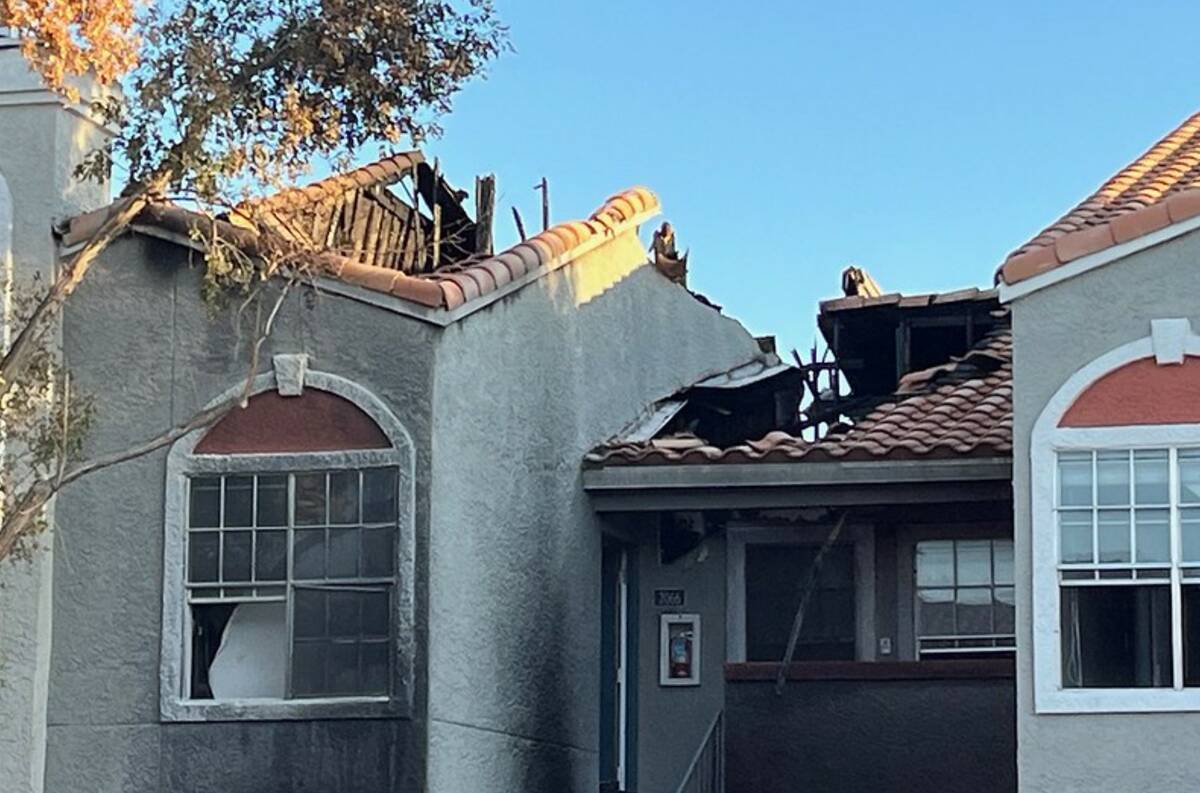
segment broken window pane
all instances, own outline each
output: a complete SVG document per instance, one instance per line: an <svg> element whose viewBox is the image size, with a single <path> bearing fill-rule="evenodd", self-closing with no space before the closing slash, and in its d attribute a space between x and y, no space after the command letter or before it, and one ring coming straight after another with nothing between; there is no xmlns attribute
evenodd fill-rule
<svg viewBox="0 0 1200 793"><path fill-rule="evenodd" d="M391 587L367 584L364 578L389 580L396 573L396 467L323 473L235 475L189 479L189 529L187 535L187 581L206 585L187 590L195 628L191 648L191 690L194 697L223 699L385 694L390 690L393 619ZM817 600L815 613L835 613L837 607ZM296 586L295 581L344 582L338 585ZM824 577L852 575L835 564ZM291 691L287 690L289 664L292 676Z"/></svg>
<svg viewBox="0 0 1200 793"><path fill-rule="evenodd" d="M1062 655L1064 687L1170 687L1172 682L1171 617L1170 588L1162 585L1126 586L1083 586L1062 588Z"/></svg>
<svg viewBox="0 0 1200 793"><path fill-rule="evenodd" d="M995 589L994 629L997 634L1015 634L1015 589L1009 587Z"/></svg>
<svg viewBox="0 0 1200 793"><path fill-rule="evenodd" d="M194 528L210 528L219 526L220 516L221 482L220 477L203 477L190 480L190 498L189 525Z"/></svg>

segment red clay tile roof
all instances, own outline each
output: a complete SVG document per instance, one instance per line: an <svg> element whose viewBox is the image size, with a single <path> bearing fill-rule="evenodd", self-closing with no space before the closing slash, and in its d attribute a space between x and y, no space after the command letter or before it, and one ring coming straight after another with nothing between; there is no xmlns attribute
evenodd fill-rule
<svg viewBox="0 0 1200 793"><path fill-rule="evenodd" d="M641 443L614 442L595 449L584 458L587 466L787 462L822 462L848 460L917 459L967 457L1008 457L1012 450L1011 332L1006 328L990 334L963 356L946 364L904 376L892 400L876 408L858 424L813 443L776 430L760 440L723 449L711 446L695 436L664 438Z"/></svg>
<svg viewBox="0 0 1200 793"><path fill-rule="evenodd" d="M1013 284L1082 257L1128 241L1200 214L1200 112L1188 119L1145 153L1106 182L1096 192L1009 256L997 275L1004 283Z"/></svg>
<svg viewBox="0 0 1200 793"><path fill-rule="evenodd" d="M306 185L283 189L267 197L250 203L259 210L267 208L276 209L292 208L324 201L348 192L366 187L383 187L397 183L420 163L425 161L422 152L415 150L389 156L367 165L331 176Z"/></svg>
<svg viewBox="0 0 1200 793"><path fill-rule="evenodd" d="M411 275L389 268L361 263L331 252L319 251L310 254L327 274L342 281L407 300L430 308L451 310L493 292L514 281L548 272L552 266L576 257L584 246L632 229L661 210L657 197L645 187L635 187L612 196L585 221L562 222L500 253L466 265L444 267L430 273ZM149 205L135 221L134 226L154 226L190 238L195 233L210 234L214 218L165 202ZM118 207L121 202L71 219L60 241L68 247L88 239ZM252 231L222 220L216 222L220 234L252 254L274 245L287 245L286 241L270 240ZM375 173L377 163L341 176L356 183L368 173L385 179L392 168L401 168L400 159L390 157L382 171ZM315 187L296 188L302 193Z"/></svg>

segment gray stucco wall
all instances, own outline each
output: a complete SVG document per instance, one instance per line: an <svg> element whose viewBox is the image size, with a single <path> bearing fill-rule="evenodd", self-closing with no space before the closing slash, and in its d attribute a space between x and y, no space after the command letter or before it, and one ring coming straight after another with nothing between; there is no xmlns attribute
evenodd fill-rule
<svg viewBox="0 0 1200 793"><path fill-rule="evenodd" d="M667 566L660 562L655 515L632 521L629 528L651 541L638 547L638 638L637 677L638 772L636 790L640 793L674 793L714 719L725 705L724 665L726 656L726 546L724 534L710 536L702 545ZM660 614L676 612L701 615L701 680L699 686L669 687L659 686L660 642ZM654 605L655 588L685 589L685 605L681 608L659 608Z"/></svg>
<svg viewBox="0 0 1200 793"><path fill-rule="evenodd" d="M296 296L282 310L276 332L263 351L264 371L273 353L309 353L312 367L351 379L385 400L412 436L417 450L417 705L414 720L160 724L158 686L161 625L165 450L83 479L59 497L57 523L46 789L58 793L177 791L181 793L251 793L305 791L413 790L421 784L423 745L423 560L427 546L433 329L342 297L320 295L310 308ZM65 318L65 351L79 387L97 397L98 420L89 444L98 452L120 448L175 424L243 379L247 364L232 358L229 316L209 317L199 299L199 268L189 268L182 248L134 236L111 247L74 297Z"/></svg>
<svg viewBox="0 0 1200 793"><path fill-rule="evenodd" d="M1121 345L1149 335L1151 318L1187 317L1200 328L1200 307L1195 288L1200 270L1200 235L1194 232L1014 301L1014 473L1018 644L1018 748L1020 784L1023 793L1035 792L1180 790L1196 788L1195 748L1200 741L1200 715L1193 713L1162 714L1036 715L1033 708L1031 586L1030 433L1046 402L1073 373L1097 357Z"/></svg>
<svg viewBox="0 0 1200 793"><path fill-rule="evenodd" d="M594 791L597 784L599 615L601 528L582 491L580 461L586 450L623 428L646 404L704 376L750 360L759 350L739 324L704 306L649 266L615 267L603 258L644 260L636 237L616 239L594 253L447 329L438 350L435 390L431 543L429 789L442 793L471 790ZM596 281L611 271L610 284Z"/></svg>
<svg viewBox="0 0 1200 793"><path fill-rule="evenodd" d="M51 231L51 220L98 206L107 201L107 186L72 179L73 166L98 142L98 129L89 121L63 108L60 100L40 89L40 80L28 70L15 41L0 38L0 162L1 200L11 212L11 227L0 230L0 289L11 279L27 287L35 274L48 274L54 262L54 244ZM43 548L31 561L0 565L0 727L0 778L12 793L41 792L42 780L47 668L50 639L50 599L52 555ZM0 300L0 326L9 322Z"/></svg>

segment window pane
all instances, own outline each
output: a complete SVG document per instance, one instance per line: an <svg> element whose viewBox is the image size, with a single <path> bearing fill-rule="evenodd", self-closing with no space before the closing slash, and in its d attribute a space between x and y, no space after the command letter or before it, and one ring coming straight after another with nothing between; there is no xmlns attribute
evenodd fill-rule
<svg viewBox="0 0 1200 793"><path fill-rule="evenodd" d="M1200 586L1185 584L1182 588L1184 663L1184 685L1190 687L1200 686Z"/></svg>
<svg viewBox="0 0 1200 793"><path fill-rule="evenodd" d="M255 577L257 581L281 581L286 579L286 573L287 535L286 531L259 531L256 538L255 559Z"/></svg>
<svg viewBox="0 0 1200 793"><path fill-rule="evenodd" d="M1157 586L1090 586L1062 588L1062 654L1064 687L1170 687L1172 683L1171 622L1170 587Z"/></svg>
<svg viewBox="0 0 1200 793"><path fill-rule="evenodd" d="M956 635L979 635L992 633L991 619L992 615L992 596L990 588L966 588L957 590L956 603Z"/></svg>
<svg viewBox="0 0 1200 793"><path fill-rule="evenodd" d="M917 544L916 557L916 575L918 587L954 586L954 541L926 541Z"/></svg>
<svg viewBox="0 0 1200 793"><path fill-rule="evenodd" d="M745 553L747 659L753 661L780 661L785 653L791 628L799 603L802 583L810 571L818 550L816 546L748 544ZM794 656L795 660L853 660L855 649L854 591L852 580L841 586L828 586L822 581L810 599ZM853 573L853 545L838 545L829 550L825 561L835 569Z"/></svg>
<svg viewBox="0 0 1200 793"><path fill-rule="evenodd" d="M362 631L361 619L362 593L351 591L330 591L328 595L329 618L327 635L335 637L358 637Z"/></svg>
<svg viewBox="0 0 1200 793"><path fill-rule="evenodd" d="M1097 503L1101 505L1130 505L1129 451L1108 452L1099 452L1097 456Z"/></svg>
<svg viewBox="0 0 1200 793"><path fill-rule="evenodd" d="M326 643L322 641L296 641L293 646L292 665L292 685L294 696L312 696L325 693Z"/></svg>
<svg viewBox="0 0 1200 793"><path fill-rule="evenodd" d="M357 524L359 520L359 473L355 471L344 471L330 474L330 522L336 524Z"/></svg>
<svg viewBox="0 0 1200 793"><path fill-rule="evenodd" d="M1088 506L1092 504L1092 455L1088 453L1062 453L1058 457L1059 486L1059 503L1063 506Z"/></svg>
<svg viewBox="0 0 1200 793"><path fill-rule="evenodd" d="M1137 509L1135 513L1136 562L1166 562L1170 560L1169 519L1169 509Z"/></svg>
<svg viewBox="0 0 1200 793"><path fill-rule="evenodd" d="M227 476L225 482L224 527L248 527L252 525L253 515L253 476Z"/></svg>
<svg viewBox="0 0 1200 793"><path fill-rule="evenodd" d="M333 642L327 646L327 693L334 695L348 695L358 693L361 687L358 674L359 670L358 647L357 642Z"/></svg>
<svg viewBox="0 0 1200 793"><path fill-rule="evenodd" d="M949 636L955 633L955 620L954 613L955 593L953 589L923 589L918 592L918 622L920 636Z"/></svg>
<svg viewBox="0 0 1200 793"><path fill-rule="evenodd" d="M1013 573L1013 540L994 540L993 544L994 564L994 580L996 584L1003 584L1010 585L1014 582Z"/></svg>
<svg viewBox="0 0 1200 793"><path fill-rule="evenodd" d="M257 526L262 527L282 527L287 525L288 519L288 479L287 475L270 476L260 475L257 479L258 494L257 515Z"/></svg>
<svg viewBox="0 0 1200 793"><path fill-rule="evenodd" d="M301 474L295 476L295 517L296 525L324 525L326 521L326 476L322 474Z"/></svg>
<svg viewBox="0 0 1200 793"><path fill-rule="evenodd" d="M362 572L365 577L387 577L393 575L395 553L394 544L395 528L390 526L385 528L368 528L363 530L362 537Z"/></svg>
<svg viewBox="0 0 1200 793"><path fill-rule="evenodd" d="M322 638L327 636L327 618L326 613L327 591L297 587L294 591L293 618L293 633L296 638Z"/></svg>
<svg viewBox="0 0 1200 793"><path fill-rule="evenodd" d="M1140 504L1167 504L1169 499L1168 454L1167 450L1140 450L1134 452L1135 484L1135 503Z"/></svg>
<svg viewBox="0 0 1200 793"><path fill-rule="evenodd" d="M1128 510L1101 510L1098 515L1099 562L1131 562L1130 533L1130 514Z"/></svg>
<svg viewBox="0 0 1200 793"><path fill-rule="evenodd" d="M194 532L189 534L188 567L188 579L190 583L210 582L218 580L219 559L219 546L220 538L218 532Z"/></svg>
<svg viewBox="0 0 1200 793"><path fill-rule="evenodd" d="M298 579L317 579L325 577L325 533L324 529L308 530L297 529L294 533L293 564L293 576Z"/></svg>
<svg viewBox="0 0 1200 793"><path fill-rule="evenodd" d="M189 526L199 528L210 528L219 526L220 512L220 497L221 481L219 477L203 477L190 480L190 497Z"/></svg>
<svg viewBox="0 0 1200 793"><path fill-rule="evenodd" d="M224 542L222 572L222 580L228 582L246 582L251 581L252 531L229 531L224 533Z"/></svg>
<svg viewBox="0 0 1200 793"><path fill-rule="evenodd" d="M360 529L329 529L329 551L327 575L331 578L350 578L359 576L358 563L360 552Z"/></svg>
<svg viewBox="0 0 1200 793"><path fill-rule="evenodd" d="M1179 510L1180 517L1181 546L1182 561L1187 562L1200 562L1200 508L1183 508Z"/></svg>
<svg viewBox="0 0 1200 793"><path fill-rule="evenodd" d="M385 695L389 690L389 645L385 642L372 642L361 645L362 683L362 694Z"/></svg>
<svg viewBox="0 0 1200 793"><path fill-rule="evenodd" d="M1200 503L1200 449L1185 449L1178 451L1179 479L1179 498L1182 503Z"/></svg>
<svg viewBox="0 0 1200 793"><path fill-rule="evenodd" d="M1093 562L1092 543L1092 514L1089 510L1081 512L1059 512L1060 534L1060 551L1061 561L1065 563Z"/></svg>
<svg viewBox="0 0 1200 793"><path fill-rule="evenodd" d="M362 593L362 632L364 636L377 637L386 637L390 636L391 618L391 589L376 590Z"/></svg>
<svg viewBox="0 0 1200 793"><path fill-rule="evenodd" d="M957 582L958 586L971 585L982 585L991 583L991 542L987 540L960 540L955 543L957 562Z"/></svg>
<svg viewBox="0 0 1200 793"><path fill-rule="evenodd" d="M385 468L363 470L363 521L369 523L393 522L397 520L396 498L397 488L397 468Z"/></svg>
<svg viewBox="0 0 1200 793"><path fill-rule="evenodd" d="M995 593L994 616L994 629L996 634L1015 634L1015 590L1011 588L996 588Z"/></svg>

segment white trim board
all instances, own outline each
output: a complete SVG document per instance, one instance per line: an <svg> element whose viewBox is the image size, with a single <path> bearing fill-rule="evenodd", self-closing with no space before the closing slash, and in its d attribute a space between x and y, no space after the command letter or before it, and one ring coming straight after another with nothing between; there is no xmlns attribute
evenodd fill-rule
<svg viewBox="0 0 1200 793"><path fill-rule="evenodd" d="M1104 427L1059 427L1059 422L1077 398L1101 377L1129 363L1155 355L1155 338L1151 335L1119 346L1077 370L1049 399L1035 423L1030 440L1030 511L1034 710L1038 714L1200 711L1200 689L1064 689L1062 684L1060 587L1058 577L1058 534L1055 524L1056 455L1061 451L1113 448L1130 449L1158 447L1200 446L1200 424L1181 424ZM1200 355L1200 337L1188 330L1181 340L1184 355Z"/></svg>
<svg viewBox="0 0 1200 793"><path fill-rule="evenodd" d="M1200 215L1198 215L1086 256L1038 274L1012 285L1001 282L998 287L1000 303L1008 303L1032 293L1127 257L1131 255L1171 240L1200 228Z"/></svg>

